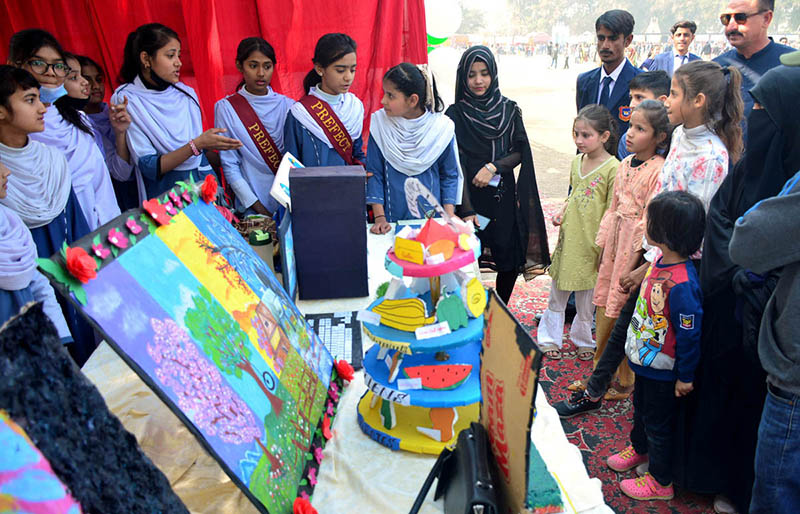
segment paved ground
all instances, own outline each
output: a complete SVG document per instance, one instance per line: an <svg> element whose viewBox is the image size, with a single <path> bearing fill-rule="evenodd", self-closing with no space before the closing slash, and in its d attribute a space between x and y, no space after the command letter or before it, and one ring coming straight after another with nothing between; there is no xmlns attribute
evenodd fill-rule
<svg viewBox="0 0 800 514"><path fill-rule="evenodd" d="M540 193L543 198L565 198L568 187L570 164L575 155L575 148L571 137L572 124L575 114L575 84L578 73L590 69L592 65L586 64L566 70L551 70L547 67L550 60L547 56L526 57L522 56L499 56L498 63L500 87L504 95L518 103L522 110L527 133L530 138ZM431 65L435 73L439 90L446 104L452 103L457 64L461 53L445 47L434 51L430 56Z"/></svg>

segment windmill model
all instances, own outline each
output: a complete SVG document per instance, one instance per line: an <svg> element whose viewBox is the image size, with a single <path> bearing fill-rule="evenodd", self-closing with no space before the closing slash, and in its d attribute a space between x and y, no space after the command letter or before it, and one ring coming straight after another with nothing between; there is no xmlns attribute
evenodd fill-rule
<svg viewBox="0 0 800 514"><path fill-rule="evenodd" d="M384 266L394 276L383 294L367 308L370 313L362 321L365 331L377 344L366 353L364 364L368 389L359 402L358 420L363 432L391 449L438 454L444 446L453 443L458 432L478 419L481 395L479 378L480 354L487 294L480 281L467 275L461 269L474 263L480 252L480 244L471 224L449 216L428 189L415 178L406 180L405 190L410 212L417 218L426 218L421 228L406 226L396 233L394 244L387 254Z"/></svg>

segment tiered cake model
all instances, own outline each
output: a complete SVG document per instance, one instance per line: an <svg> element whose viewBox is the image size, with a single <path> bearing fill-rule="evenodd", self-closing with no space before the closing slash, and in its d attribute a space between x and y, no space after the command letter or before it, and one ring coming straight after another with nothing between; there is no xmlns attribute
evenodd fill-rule
<svg viewBox="0 0 800 514"><path fill-rule="evenodd" d="M393 248L389 250L385 262L386 268L394 277L383 295L367 308L376 315L373 320L362 320L365 331L377 344L367 352L364 360L365 380L368 388L358 405L358 421L363 431L376 441L391 448L438 455L446 444L454 443L457 433L479 418L480 393L479 372L487 294L479 280L459 270L473 263L480 252L479 240L469 231L429 218L421 229L408 226L397 232Z"/></svg>

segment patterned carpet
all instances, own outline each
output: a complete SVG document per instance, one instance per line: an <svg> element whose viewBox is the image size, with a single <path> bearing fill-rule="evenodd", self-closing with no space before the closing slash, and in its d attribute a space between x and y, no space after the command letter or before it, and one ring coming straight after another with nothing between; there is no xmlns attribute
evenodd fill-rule
<svg viewBox="0 0 800 514"><path fill-rule="evenodd" d="M603 408L595 413L562 421L562 425L569 440L580 449L590 476L599 478L603 483L603 492L606 503L618 513L676 513L713 513L712 497L698 495L677 489L675 498L669 502L661 501L640 502L630 499L621 492L618 486L619 479L635 476L635 472L618 474L607 467L606 458L627 445L632 422L633 409L630 399L617 402L604 401ZM576 349L569 339L568 325L565 329L563 357L560 361L544 360L540 377L540 385L552 404L569 396L566 386L574 380L588 376L591 372L591 362L578 361ZM519 279L510 301L510 309L536 339L536 316L546 308L550 282L549 276L540 276L529 282ZM561 201L545 200L543 206L548 224L548 237L553 251L559 230L549 223L550 216L561 206ZM492 281L484 281L488 285L493 285Z"/></svg>

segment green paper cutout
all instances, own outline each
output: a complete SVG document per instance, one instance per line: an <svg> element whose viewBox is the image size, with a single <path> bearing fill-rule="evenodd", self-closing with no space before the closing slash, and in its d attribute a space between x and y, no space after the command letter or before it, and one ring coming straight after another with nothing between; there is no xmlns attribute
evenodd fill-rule
<svg viewBox="0 0 800 514"><path fill-rule="evenodd" d="M391 283L387 281L379 285L376 291L376 299L379 298L384 297L388 288L390 284Z"/></svg>
<svg viewBox="0 0 800 514"><path fill-rule="evenodd" d="M131 234L128 239L129 239L131 245L132 245L136 244L137 240L136 236L132 234Z"/></svg>
<svg viewBox="0 0 800 514"><path fill-rule="evenodd" d="M116 246L111 245L111 251L113 255L115 258L118 257L119 251Z"/></svg>
<svg viewBox="0 0 800 514"><path fill-rule="evenodd" d="M465 306L458 295L448 295L438 300L436 307L436 316L438 321L447 321L450 330L454 332L460 328L468 326L468 315Z"/></svg>

